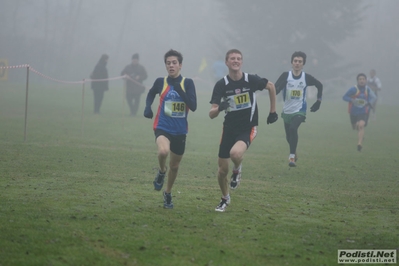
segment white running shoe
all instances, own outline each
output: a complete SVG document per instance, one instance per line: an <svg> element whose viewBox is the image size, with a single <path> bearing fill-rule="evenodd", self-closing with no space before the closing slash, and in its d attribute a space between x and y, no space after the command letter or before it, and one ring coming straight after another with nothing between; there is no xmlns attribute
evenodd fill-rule
<svg viewBox="0 0 399 266"><path fill-rule="evenodd" d="M215 211L221 212L225 212L226 208L230 203L230 197L228 200L222 197L220 202L218 206L215 209Z"/></svg>
<svg viewBox="0 0 399 266"><path fill-rule="evenodd" d="M242 170L241 172L242 166L241 164L237 170L233 170L233 173L231 177L230 188L234 190L235 189L239 186L241 180Z"/></svg>

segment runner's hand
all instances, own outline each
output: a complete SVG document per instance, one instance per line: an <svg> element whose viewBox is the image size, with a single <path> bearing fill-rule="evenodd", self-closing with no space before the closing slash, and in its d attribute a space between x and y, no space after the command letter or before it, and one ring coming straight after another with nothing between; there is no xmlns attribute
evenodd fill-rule
<svg viewBox="0 0 399 266"><path fill-rule="evenodd" d="M271 124L277 121L278 120L278 116L276 112L272 113L269 113L269 115L267 119L267 124Z"/></svg>
<svg viewBox="0 0 399 266"><path fill-rule="evenodd" d="M219 104L218 110L221 111L225 110L230 107L229 100L230 100L228 97L227 99Z"/></svg>
<svg viewBox="0 0 399 266"><path fill-rule="evenodd" d="M145 117L151 119L153 118L153 113L151 109L151 107L145 107L144 114Z"/></svg>
<svg viewBox="0 0 399 266"><path fill-rule="evenodd" d="M317 100L312 106L310 109L311 112L316 112L320 107L321 101Z"/></svg>

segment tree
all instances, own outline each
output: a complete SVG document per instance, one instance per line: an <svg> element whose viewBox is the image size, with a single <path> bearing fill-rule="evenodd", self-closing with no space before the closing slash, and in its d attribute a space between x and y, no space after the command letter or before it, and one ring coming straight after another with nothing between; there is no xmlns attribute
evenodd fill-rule
<svg viewBox="0 0 399 266"><path fill-rule="evenodd" d="M340 66L340 57L334 50L334 45L344 40L358 29L362 20L362 12L365 8L360 1L330 1L308 0L272 1L257 0L241 1L233 4L228 0L220 0L225 6L226 16L235 31L232 37L240 36L236 43L236 48L241 49L244 54L246 65L252 72L267 73L267 76L277 78L281 72L289 70L291 54L295 51L304 51L308 56L306 68L320 79L331 79L344 73L350 66Z"/></svg>

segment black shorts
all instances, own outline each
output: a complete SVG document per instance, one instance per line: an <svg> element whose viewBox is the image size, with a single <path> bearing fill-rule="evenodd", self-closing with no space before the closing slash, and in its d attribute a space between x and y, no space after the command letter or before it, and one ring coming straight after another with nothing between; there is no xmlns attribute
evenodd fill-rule
<svg viewBox="0 0 399 266"><path fill-rule="evenodd" d="M224 128L223 131L222 136L219 148L219 155L218 153L219 158L224 158L222 159L230 158L230 151L236 142L241 140L242 141L246 143L247 147L248 148L257 134L257 127L255 126L250 129L245 131L238 132L226 131Z"/></svg>
<svg viewBox="0 0 399 266"><path fill-rule="evenodd" d="M369 116L368 112L367 114L351 115L350 116L350 121L353 126L356 125L357 122L363 120L365 122L365 126L367 126Z"/></svg>
<svg viewBox="0 0 399 266"><path fill-rule="evenodd" d="M183 155L185 151L186 135L173 135L162 130L158 129L157 129L154 131L155 137L156 140L161 135L166 137L170 142L170 151L171 151L177 155Z"/></svg>

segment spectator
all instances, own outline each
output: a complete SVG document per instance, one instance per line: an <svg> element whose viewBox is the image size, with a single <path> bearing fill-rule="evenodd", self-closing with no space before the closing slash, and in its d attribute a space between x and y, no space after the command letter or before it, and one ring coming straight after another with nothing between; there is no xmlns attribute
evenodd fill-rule
<svg viewBox="0 0 399 266"><path fill-rule="evenodd" d="M127 65L121 73L121 75L126 75L126 99L130 109L130 116L136 116L139 107L141 94L145 91L145 86L143 86L142 82L147 79L147 73L145 68L139 62L139 55L140 54L136 53L132 56L132 60L131 64ZM134 99L134 104L133 102Z"/></svg>
<svg viewBox="0 0 399 266"><path fill-rule="evenodd" d="M91 83L91 89L93 90L94 96L94 112L95 114L99 114L104 95L104 92L108 90L108 80L100 81L96 81L94 80L101 79L108 79L108 72L106 67L109 56L105 54L103 54L96 65L90 77L93 81Z"/></svg>

